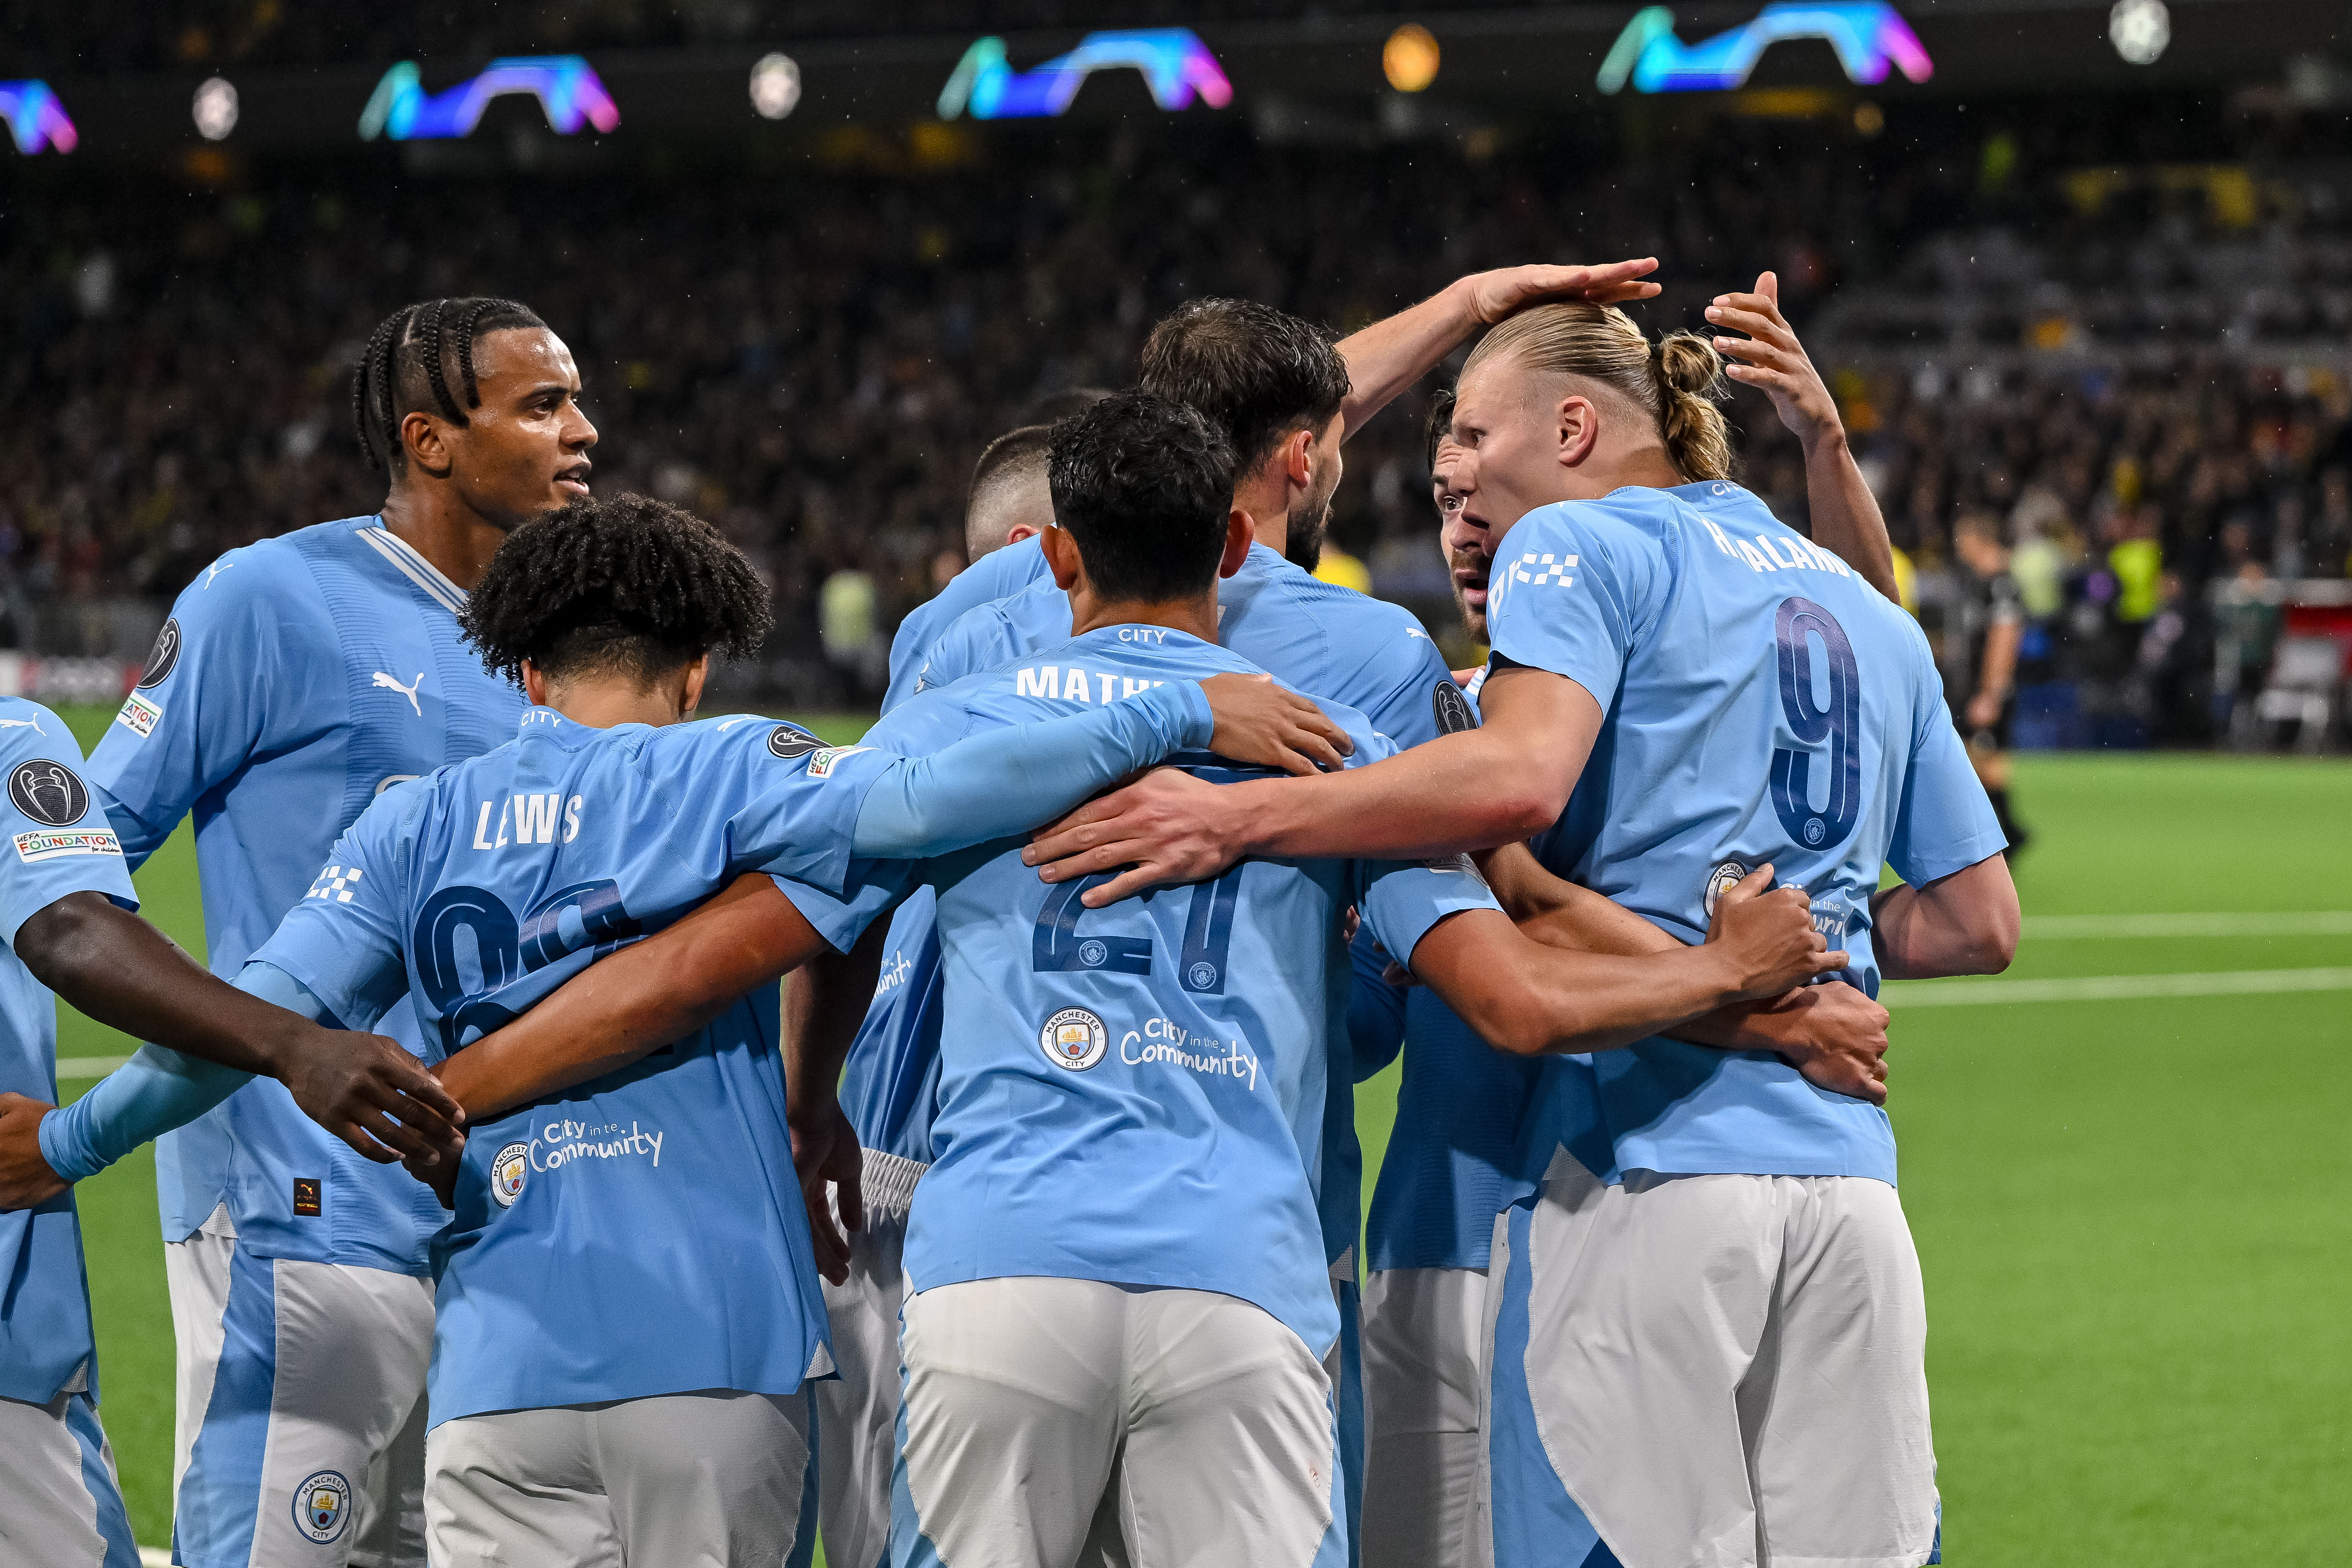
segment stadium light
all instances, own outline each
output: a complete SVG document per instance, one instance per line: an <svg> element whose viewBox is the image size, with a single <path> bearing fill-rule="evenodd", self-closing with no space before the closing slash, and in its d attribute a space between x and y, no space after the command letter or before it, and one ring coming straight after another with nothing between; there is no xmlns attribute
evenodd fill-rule
<svg viewBox="0 0 2352 1568"><path fill-rule="evenodd" d="M396 63L382 77L359 122L359 132L363 141L385 134L394 141L461 138L472 133L491 99L514 93L538 98L552 132L568 136L591 124L600 132L613 132L620 121L616 104L589 63L580 55L494 58L481 73L437 94L425 91L417 67L412 60Z"/></svg>
<svg viewBox="0 0 2352 1568"><path fill-rule="evenodd" d="M2152 65L2162 56L2171 40L2168 10L2163 0L2118 0L2110 12L2109 37L2117 55L2127 63L2140 66Z"/></svg>
<svg viewBox="0 0 2352 1568"><path fill-rule="evenodd" d="M1003 38L992 36L979 39L966 51L938 98L939 117L949 121L965 112L979 120L1056 116L1066 111L1087 75L1102 69L1132 68L1142 73L1157 105L1171 112L1190 107L1196 95L1212 107L1223 108L1232 100L1232 89L1218 62L1196 35L1185 27L1096 32L1087 36L1074 50L1020 73L1011 68Z"/></svg>
<svg viewBox="0 0 2352 1568"><path fill-rule="evenodd" d="M78 146L79 133L53 90L41 79L0 81L0 118L5 118L18 152L28 156L50 149L70 153Z"/></svg>
<svg viewBox="0 0 2352 1568"><path fill-rule="evenodd" d="M208 79L196 89L192 104L192 117L200 135L208 142L222 142L233 132L239 117L239 99L236 88L223 77L215 76Z"/></svg>
<svg viewBox="0 0 2352 1568"><path fill-rule="evenodd" d="M1813 5L1777 0L1749 23L1685 47L1675 33L1673 13L1664 5L1649 5L1634 16L1613 45L1598 76L1601 91L1615 94L1629 83L1641 93L1733 89L1744 85L1764 50L1774 43L1802 37L1830 42L1847 77L1857 85L1874 85L1885 79L1891 63L1914 83L1928 80L1934 65L1914 33L1892 5L1881 0L1835 0Z"/></svg>
<svg viewBox="0 0 2352 1568"><path fill-rule="evenodd" d="M774 121L789 117L802 97L801 71L795 60L779 51L763 56L752 68L750 82L750 97L756 112L764 119Z"/></svg>
<svg viewBox="0 0 2352 1568"><path fill-rule="evenodd" d="M1384 43L1381 58L1383 74L1390 86L1397 91L1410 93L1422 92L1433 82L1440 66L1441 53L1437 41L1427 28L1409 22L1398 27Z"/></svg>

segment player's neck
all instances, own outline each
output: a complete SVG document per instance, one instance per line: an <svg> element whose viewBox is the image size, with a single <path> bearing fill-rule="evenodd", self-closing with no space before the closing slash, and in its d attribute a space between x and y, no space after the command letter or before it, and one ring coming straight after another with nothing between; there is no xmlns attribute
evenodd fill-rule
<svg viewBox="0 0 2352 1568"><path fill-rule="evenodd" d="M583 681L572 683L549 691L546 705L574 722L589 728L608 729L632 722L658 727L679 723L691 715L681 710L677 690L666 683L649 689L639 687L634 680L625 679L613 681Z"/></svg>
<svg viewBox="0 0 2352 1568"><path fill-rule="evenodd" d="M428 561L460 588L469 592L479 584L493 554L505 539L507 531L474 512L440 485L425 490L404 485L396 487L384 501L381 515L386 528Z"/></svg>
<svg viewBox="0 0 2352 1568"><path fill-rule="evenodd" d="M1255 542L1279 554L1286 554L1290 488L1278 465L1268 463L1265 470L1237 484L1233 504L1250 517Z"/></svg>
<svg viewBox="0 0 2352 1568"><path fill-rule="evenodd" d="M1069 590L1073 614L1073 637L1111 626L1141 625L1166 626L1213 643L1216 639L1217 601L1213 588L1201 596L1160 602L1097 598L1083 580Z"/></svg>

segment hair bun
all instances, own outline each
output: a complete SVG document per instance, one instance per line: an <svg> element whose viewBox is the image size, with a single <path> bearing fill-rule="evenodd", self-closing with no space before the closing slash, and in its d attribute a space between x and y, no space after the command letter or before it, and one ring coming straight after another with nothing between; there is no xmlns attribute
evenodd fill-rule
<svg viewBox="0 0 2352 1568"><path fill-rule="evenodd" d="M1658 340L1654 351L1662 380L1674 393L1706 396L1717 392L1723 367L1722 358L1710 341L1696 332L1677 331Z"/></svg>

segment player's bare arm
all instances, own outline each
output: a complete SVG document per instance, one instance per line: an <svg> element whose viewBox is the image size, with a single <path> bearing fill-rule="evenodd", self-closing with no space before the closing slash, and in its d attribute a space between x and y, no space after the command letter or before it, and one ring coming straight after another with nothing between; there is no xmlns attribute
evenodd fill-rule
<svg viewBox="0 0 2352 1568"><path fill-rule="evenodd" d="M1784 425L1799 438L1804 456L1814 542L1843 558L1890 601L1899 597L1893 569L1892 544L1878 505L1852 455L1837 404L1779 308L1776 274L1761 273L1753 290L1718 295L1706 312L1707 321L1718 330L1748 333L1746 337L1717 336L1713 344L1727 358L1726 375L1767 393Z"/></svg>
<svg viewBox="0 0 2352 1568"><path fill-rule="evenodd" d="M850 1051L874 994L889 933L889 921L877 918L848 953L822 953L798 972L785 996L783 1025L787 1119L795 1166L808 1214L817 1267L825 1279L838 1285L846 1279L850 1255L845 1235L863 1228L862 1194L863 1156L859 1138L839 1102L838 1087ZM827 1200L828 1187L838 1193L839 1228Z"/></svg>
<svg viewBox="0 0 2352 1568"><path fill-rule="evenodd" d="M1881 891L1873 899L1874 946L1883 975L1892 980L2001 973L2012 960L2020 935L2021 917L2017 893L2004 856L1998 855L1918 888L1902 884Z"/></svg>
<svg viewBox="0 0 2352 1568"><path fill-rule="evenodd" d="M1663 1032L1685 1042L1722 1049L1774 1051L1819 1087L1884 1104L1885 1097L1888 1012L1850 984L1798 987L1773 998L1727 1005ZM1576 952L1635 955L1675 951L1685 945L1669 932L1601 895L1554 876L1540 866L1523 845L1510 845L1482 857L1481 865L1498 900L1523 933L1540 943Z"/></svg>
<svg viewBox="0 0 2352 1568"><path fill-rule="evenodd" d="M1572 952L1535 943L1496 911L1465 911L1441 921L1421 939L1412 956L1412 970L1494 1047L1522 1056L1605 1050L1632 1044L1728 1004L1768 997L1845 963L1847 954L1830 952L1811 921L1808 902L1800 889L1769 889L1769 866L1759 868L1720 899L1707 943L1636 957Z"/></svg>
<svg viewBox="0 0 2352 1568"><path fill-rule="evenodd" d="M284 1081L300 1108L358 1152L382 1164L411 1157L430 1161L462 1143L462 1112L417 1059L394 1042L373 1035L329 1029L241 991L209 973L156 928L95 892L74 892L26 921L15 948L35 977L86 1016L124 1032L198 1058ZM18 1095L0 1096L0 1207L19 1207L51 1197L66 1186L39 1155L38 1119L53 1108Z"/></svg>
<svg viewBox="0 0 2352 1568"><path fill-rule="evenodd" d="M1370 766L1311 778L1213 785L1163 769L1076 811L1040 834L1023 857L1048 883L1117 869L1115 880L1083 896L1085 906L1097 909L1159 885L1211 878L1244 856L1411 858L1486 849L1543 831L1559 817L1601 724L1601 706L1580 684L1547 671L1512 667L1491 675L1481 696L1486 726L1433 740Z"/></svg>
<svg viewBox="0 0 2352 1568"><path fill-rule="evenodd" d="M1335 345L1347 363L1352 391L1342 407L1343 437L1355 432L1383 406L1429 372L1479 328L1494 324L1525 305L1549 299L1582 299L1606 304L1648 298L1659 293L1659 285L1642 280L1658 266L1654 257L1601 265L1528 265L1465 276L1428 300L1361 330Z"/></svg>

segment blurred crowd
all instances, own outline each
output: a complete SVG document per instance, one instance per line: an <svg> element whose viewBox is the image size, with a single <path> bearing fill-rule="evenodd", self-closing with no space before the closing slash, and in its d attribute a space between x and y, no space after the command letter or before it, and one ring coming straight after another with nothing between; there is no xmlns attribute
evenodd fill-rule
<svg viewBox="0 0 2352 1568"><path fill-rule="evenodd" d="M1242 294L1350 331L1477 268L1525 259L1658 254L1668 290L1647 311L1653 326L1695 325L1705 300L1770 267L1835 386L1896 536L1918 565L1923 619L1964 597L1951 528L1966 513L1996 518L2048 650L2032 673L2081 685L2080 727L2126 710L2138 722L2093 738L2199 741L2227 721L2212 581L2344 576L2352 545L2347 383L2326 365L2275 363L2217 342L2124 342L2092 310L2063 342L2036 340L2037 316L1999 345L1889 340L1884 321L1846 303L1923 292L1916 260L1962 223L2030 235L2069 220L2067 169L2134 156L2210 156L2248 134L2210 105L2153 106L2141 124L2095 105L2020 113L1990 179L1984 126L1958 115L1885 128L1728 120L1633 144L1613 121L1557 125L1540 135L1340 146L1278 144L1232 122L1017 128L948 143L841 139L781 168L662 155L538 177L414 176L388 160L248 171L214 189L27 166L0 223L0 299L14 315L0 403L0 647L138 657L145 633L112 606L164 600L224 547L374 506L383 481L362 468L348 426L349 370L374 321L408 300L481 291L523 299L573 346L600 431L598 485L660 494L719 521L772 577L780 601L767 682L803 700L861 701L877 643L958 564L964 484L981 447L1066 387L1124 384L1150 323L1186 296ZM1419 430L1423 387L1350 441L1333 535L1375 583L1450 635ZM2324 244L2336 216L2273 204L2217 218L2196 190L2129 220L2185 225L2192 245L2276 232ZM1802 467L1766 404L1737 397L1748 481L1789 517L1802 518ZM2255 149L2292 163L2308 149Z"/></svg>

